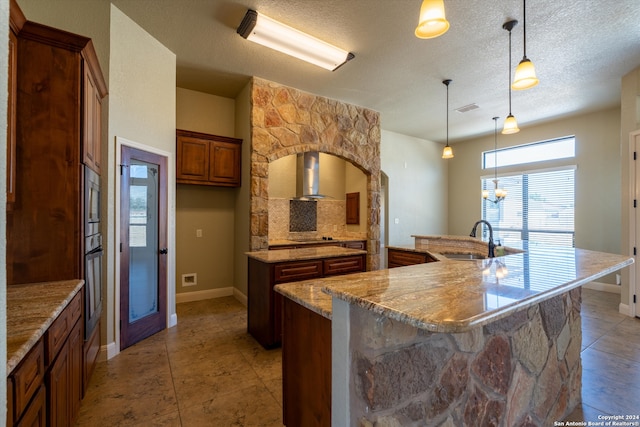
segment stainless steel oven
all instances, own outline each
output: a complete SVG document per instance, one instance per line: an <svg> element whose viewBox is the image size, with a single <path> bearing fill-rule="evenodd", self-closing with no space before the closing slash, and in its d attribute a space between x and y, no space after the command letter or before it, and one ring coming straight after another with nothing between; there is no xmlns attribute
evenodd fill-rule
<svg viewBox="0 0 640 427"><path fill-rule="evenodd" d="M90 338L100 318L102 310L102 260L103 252L101 235L99 231L100 225L100 178L94 171L85 166L85 281L85 300L84 304L85 310L85 340Z"/></svg>

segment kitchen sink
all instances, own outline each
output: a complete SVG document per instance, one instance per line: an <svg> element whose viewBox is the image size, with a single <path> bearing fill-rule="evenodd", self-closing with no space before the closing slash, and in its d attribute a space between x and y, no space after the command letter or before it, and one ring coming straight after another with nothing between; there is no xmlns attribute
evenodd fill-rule
<svg viewBox="0 0 640 427"><path fill-rule="evenodd" d="M456 260L479 260L486 259L487 257L483 255L471 254L449 253L442 253L440 254L449 259Z"/></svg>

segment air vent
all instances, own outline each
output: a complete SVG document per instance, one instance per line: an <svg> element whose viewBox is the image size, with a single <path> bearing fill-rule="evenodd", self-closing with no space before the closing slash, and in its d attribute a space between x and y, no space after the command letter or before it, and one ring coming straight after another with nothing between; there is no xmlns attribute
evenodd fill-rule
<svg viewBox="0 0 640 427"><path fill-rule="evenodd" d="M473 103L458 108L454 110L460 113L463 113L474 110L479 108L479 106L477 104Z"/></svg>

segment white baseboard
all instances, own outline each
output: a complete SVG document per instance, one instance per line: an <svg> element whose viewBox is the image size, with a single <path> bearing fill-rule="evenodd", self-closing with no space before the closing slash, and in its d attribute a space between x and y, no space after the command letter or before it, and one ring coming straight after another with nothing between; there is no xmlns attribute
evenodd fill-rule
<svg viewBox="0 0 640 427"><path fill-rule="evenodd" d="M234 296L234 287L227 287L225 288L221 288L199 291L180 293L176 293L176 302L177 304L186 302L190 302L223 297L230 296Z"/></svg>
<svg viewBox="0 0 640 427"><path fill-rule="evenodd" d="M631 316L631 311L630 306L626 304L620 303L619 306L619 313L620 313L627 316Z"/></svg>
<svg viewBox="0 0 640 427"><path fill-rule="evenodd" d="M174 313L170 316L169 323L166 328L170 328L177 325L178 322L177 315L178 314Z"/></svg>
<svg viewBox="0 0 640 427"><path fill-rule="evenodd" d="M98 360L103 361L109 360L115 356L119 353L116 347L116 346L115 342L111 342L106 345L101 346L99 355L98 356Z"/></svg>
<svg viewBox="0 0 640 427"><path fill-rule="evenodd" d="M590 282L582 286L585 287L584 288L601 291L613 293L621 294L621 286L617 285L599 282Z"/></svg>

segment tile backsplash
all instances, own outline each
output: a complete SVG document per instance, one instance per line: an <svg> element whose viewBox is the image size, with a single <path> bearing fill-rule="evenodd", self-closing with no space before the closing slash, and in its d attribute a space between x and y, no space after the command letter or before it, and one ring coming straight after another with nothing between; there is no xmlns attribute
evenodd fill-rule
<svg viewBox="0 0 640 427"><path fill-rule="evenodd" d="M282 240L320 238L324 236L343 237L348 235L346 225L346 200L321 199L310 201L295 200L283 198L269 198L268 206L269 214L269 240ZM310 206L315 203L315 230L309 224L312 220L313 213L307 212L303 206Z"/></svg>

